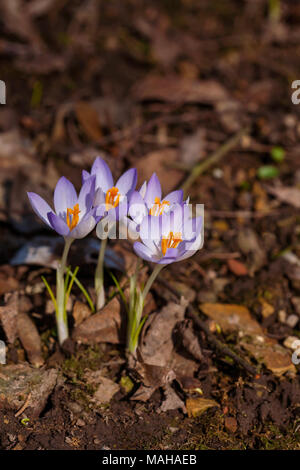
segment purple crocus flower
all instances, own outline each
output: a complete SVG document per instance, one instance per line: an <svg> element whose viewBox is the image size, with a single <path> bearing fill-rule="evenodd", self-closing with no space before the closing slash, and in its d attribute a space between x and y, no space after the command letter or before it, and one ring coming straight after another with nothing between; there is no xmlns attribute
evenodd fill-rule
<svg viewBox="0 0 300 470"><path fill-rule="evenodd" d="M49 226L59 234L66 238L73 239L79 239L84 238L87 234L93 230L100 217L96 215L96 210L93 206L95 194L95 177L89 177L83 184L78 197L72 182L64 177L60 177L54 192L54 211L44 199L37 194L32 192L27 193L32 207L36 214Z"/></svg>
<svg viewBox="0 0 300 470"><path fill-rule="evenodd" d="M92 166L91 171L91 175L95 176L96 180L95 184L96 190L96 194L94 202L95 207L97 207L97 214L102 216L104 212L107 212L109 217L117 220L126 216L128 211L128 202L136 186L137 180L137 173L136 169L130 169L123 174L117 181L115 184L110 169L104 160L99 157L97 157ZM82 176L84 182L91 176L90 175L87 171L83 171Z"/></svg>
<svg viewBox="0 0 300 470"><path fill-rule="evenodd" d="M153 216L160 216L173 210L176 205L183 205L183 190L177 190L170 193L164 198L162 200L162 192L161 185L156 173L153 173L148 183L144 183L139 191L135 191L132 195L130 200L128 213L137 227L142 221L144 217L148 215Z"/></svg>
<svg viewBox="0 0 300 470"><path fill-rule="evenodd" d="M203 241L202 228L202 217L191 219L188 206L184 204L182 205L178 204L173 210L156 217L149 215L143 218L139 231L141 242L134 242L134 250L137 255L147 261L162 264L168 264L186 259L194 254L201 246Z"/></svg>

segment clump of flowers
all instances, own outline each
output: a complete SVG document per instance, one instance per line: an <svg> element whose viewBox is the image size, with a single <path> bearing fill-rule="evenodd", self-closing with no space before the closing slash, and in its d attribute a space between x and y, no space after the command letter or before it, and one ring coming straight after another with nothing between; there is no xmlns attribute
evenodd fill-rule
<svg viewBox="0 0 300 470"><path fill-rule="evenodd" d="M110 169L104 160L98 157L91 168L91 174L84 170L82 176L83 183L78 197L74 187L64 176L58 181L54 194L54 210L36 193L28 193L29 200L35 213L49 226L65 238L65 246L62 257L57 269L56 297L45 280L45 282L55 306L59 341L61 345L68 336L68 328L66 310L67 300L74 281L81 288L91 306L91 301L86 291L76 277L78 268L73 273L67 266L67 257L72 242L89 234L97 224L97 236L101 239L101 243L95 275L95 290L97 298L97 311L105 305L104 274L104 256L108 238L116 234L115 228L118 222L127 224L130 237L136 239L133 248L138 258L135 274L130 278L130 288L129 301L126 305L128 315L127 336L127 346L129 351L134 354L138 344L139 335L146 319L143 312L146 297L159 273L166 265L183 260L193 255L203 245L203 221L202 216L192 218L188 200L183 201L183 190L174 191L162 198L161 184L155 174L136 192L137 174L136 168L128 170L114 183ZM138 284L141 259L154 264L154 268L146 284L143 288ZM125 302L125 297L115 277L112 276Z"/></svg>

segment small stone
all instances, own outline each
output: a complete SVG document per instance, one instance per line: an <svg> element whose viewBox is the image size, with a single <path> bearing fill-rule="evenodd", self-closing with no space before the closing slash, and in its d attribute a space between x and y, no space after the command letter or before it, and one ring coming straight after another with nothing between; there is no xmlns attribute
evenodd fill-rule
<svg viewBox="0 0 300 470"><path fill-rule="evenodd" d="M299 347L300 343L300 341L298 337L294 336L289 336L284 340L283 344L286 348L290 349L295 350ZM296 342L297 340L298 344Z"/></svg>
<svg viewBox="0 0 300 470"><path fill-rule="evenodd" d="M284 310L280 310L278 313L278 319L281 323L285 323L286 321L286 316L287 316L285 311Z"/></svg>
<svg viewBox="0 0 300 470"><path fill-rule="evenodd" d="M237 422L235 418L231 417L226 417L225 420L225 428L229 431L233 433L235 433L237 429Z"/></svg>
<svg viewBox="0 0 300 470"><path fill-rule="evenodd" d="M286 324L292 328L294 328L297 324L299 320L299 317L297 315L293 314L289 316L286 320Z"/></svg>
<svg viewBox="0 0 300 470"><path fill-rule="evenodd" d="M85 421L80 418L76 421L76 425L80 427L82 427L86 425Z"/></svg>
<svg viewBox="0 0 300 470"><path fill-rule="evenodd" d="M174 427L170 426L169 429L171 433L174 433L178 431L180 429L178 427Z"/></svg>
<svg viewBox="0 0 300 470"><path fill-rule="evenodd" d="M300 297L298 297L294 296L294 298L293 296L291 300L292 302L294 307L297 314L300 315Z"/></svg>
<svg viewBox="0 0 300 470"><path fill-rule="evenodd" d="M263 300L261 301L262 307L262 316L265 318L267 318L273 314L275 310L273 306L265 301Z"/></svg>

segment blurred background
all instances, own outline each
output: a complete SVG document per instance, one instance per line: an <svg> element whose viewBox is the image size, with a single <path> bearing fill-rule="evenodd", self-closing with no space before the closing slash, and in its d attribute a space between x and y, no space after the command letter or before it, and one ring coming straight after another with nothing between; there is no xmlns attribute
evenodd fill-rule
<svg viewBox="0 0 300 470"><path fill-rule="evenodd" d="M300 182L299 136L300 132L299 115L300 107L291 102L291 82L300 78L300 3L292 0L163 0L150 2L141 0L90 0L82 1L50 0L1 0L0 78L6 82L6 105L0 105L0 219L2 223L0 257L6 263L15 249L29 237L41 230L41 226L29 207L25 194L27 190L35 191L50 199L56 181L61 174L70 177L79 188L81 180L81 169L90 167L96 155L101 155L108 161L116 177L127 167L134 165L139 169L139 185L155 171L161 177L165 192L181 186L194 166L208 158L241 130L243 135L217 163L197 178L188 188L194 202L205 203L208 231L215 218L229 217L222 226L229 237L230 211L242 211L233 215L234 223L253 224L252 212L273 211L287 196L280 191L281 186L295 188ZM215 239L207 248L216 249L218 243L218 231ZM295 194L291 206L298 208Z"/></svg>

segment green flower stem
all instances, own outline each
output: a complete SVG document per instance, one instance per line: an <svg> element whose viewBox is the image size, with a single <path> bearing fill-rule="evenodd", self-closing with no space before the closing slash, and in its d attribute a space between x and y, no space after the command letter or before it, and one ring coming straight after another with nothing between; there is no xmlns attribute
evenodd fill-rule
<svg viewBox="0 0 300 470"><path fill-rule="evenodd" d="M66 238L65 241L65 245L62 257L57 269L57 274L56 297L56 317L58 334L59 344L62 345L64 341L68 338L68 325L66 312L65 305L65 289L64 276L66 268L66 262L70 247L73 241L73 239Z"/></svg>
<svg viewBox="0 0 300 470"><path fill-rule="evenodd" d="M105 252L107 244L107 238L106 238L101 241L97 265L95 273L95 289L97 298L96 303L96 309L99 310L105 305L105 301L104 278L104 260Z"/></svg>
<svg viewBox="0 0 300 470"><path fill-rule="evenodd" d="M154 269L146 284L142 294L143 302L144 304L145 300L145 299L151 288L153 283L160 272L164 266L165 265L159 264L157 264Z"/></svg>
<svg viewBox="0 0 300 470"><path fill-rule="evenodd" d="M160 272L164 266L159 264L156 265L147 282L143 291L141 293L136 287L136 279L138 274L139 264L137 262L137 269L134 276L134 285L130 294L130 309L128 323L127 345L129 352L135 355L138 344L139 335L146 318L142 318L142 315L146 297L148 294L155 280Z"/></svg>

